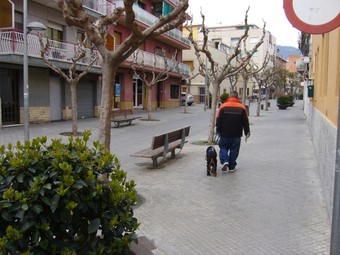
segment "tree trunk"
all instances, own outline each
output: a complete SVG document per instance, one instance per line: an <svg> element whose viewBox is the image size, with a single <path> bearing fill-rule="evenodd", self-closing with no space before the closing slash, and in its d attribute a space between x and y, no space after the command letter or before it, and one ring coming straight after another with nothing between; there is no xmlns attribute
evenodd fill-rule
<svg viewBox="0 0 340 255"><path fill-rule="evenodd" d="M246 93L247 89L248 77L245 77L243 80L243 89L242 98L242 102L245 106L246 104Z"/></svg>
<svg viewBox="0 0 340 255"><path fill-rule="evenodd" d="M76 89L78 81L72 80L73 81L70 85L71 95L72 115L72 132L73 136L77 136L78 135L77 128L77 93L77 89Z"/></svg>
<svg viewBox="0 0 340 255"><path fill-rule="evenodd" d="M268 90L268 86L266 86L265 89L266 93L265 106L265 111L268 111L269 95Z"/></svg>
<svg viewBox="0 0 340 255"><path fill-rule="evenodd" d="M152 94L151 91L152 86L148 86L146 87L148 92L147 93L148 100L146 101L148 101L147 104L148 120L149 121L153 120L152 119L152 117L151 113L152 109L151 109L152 107L151 102L152 104L151 95Z"/></svg>
<svg viewBox="0 0 340 255"><path fill-rule="evenodd" d="M211 113L210 126L208 139L208 143L211 144L213 143L214 131L215 131L216 119L216 115L217 97L219 89L219 84L216 84L214 81L213 83L213 91L211 109Z"/></svg>
<svg viewBox="0 0 340 255"><path fill-rule="evenodd" d="M258 96L258 100L257 109L256 116L260 116L260 111L262 100L262 93L261 86L262 88L262 83L259 84Z"/></svg>
<svg viewBox="0 0 340 255"><path fill-rule="evenodd" d="M114 79L116 72L116 67L111 67L108 60L104 60L102 64L102 72L103 76L102 83L102 87L101 104L100 115L98 135L99 142L105 146L110 151L111 121L111 115L113 103L113 89Z"/></svg>
<svg viewBox="0 0 340 255"><path fill-rule="evenodd" d="M188 93L190 92L186 91L185 99L184 104L184 113L187 113L187 101ZM182 104L182 92L180 95L180 104Z"/></svg>

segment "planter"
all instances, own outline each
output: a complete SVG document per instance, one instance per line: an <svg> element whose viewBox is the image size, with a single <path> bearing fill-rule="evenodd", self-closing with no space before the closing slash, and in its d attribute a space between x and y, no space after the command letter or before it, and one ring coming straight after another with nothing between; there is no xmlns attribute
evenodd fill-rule
<svg viewBox="0 0 340 255"><path fill-rule="evenodd" d="M277 104L277 105L280 110L285 109L286 109L291 105L287 104Z"/></svg>

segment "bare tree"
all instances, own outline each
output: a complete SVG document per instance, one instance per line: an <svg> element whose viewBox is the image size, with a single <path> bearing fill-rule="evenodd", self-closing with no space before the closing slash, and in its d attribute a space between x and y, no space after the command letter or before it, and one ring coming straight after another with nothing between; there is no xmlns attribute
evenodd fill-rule
<svg viewBox="0 0 340 255"><path fill-rule="evenodd" d="M74 26L84 30L89 40L95 45L103 59L102 68L102 84L101 103L99 127L98 134L99 142L109 149L111 140L111 118L113 91L113 84L118 66L130 56L146 39L154 38L183 24L187 17L185 12L188 7L188 0L184 0L180 1L174 10L165 16L161 16L154 24L144 29L138 26L133 9L134 0L123 0L124 7L118 7L110 14L101 17L96 20L91 19L86 13L83 7L81 0L58 0L59 7L62 10L64 19L69 26ZM123 19L125 26L132 32L122 43L112 50L107 49L105 41L105 37L101 35L106 26L114 25L119 19Z"/></svg>
<svg viewBox="0 0 340 255"><path fill-rule="evenodd" d="M228 77L230 85L230 92L235 91L236 86L238 81L239 74L235 74L237 75L231 76Z"/></svg>
<svg viewBox="0 0 340 255"><path fill-rule="evenodd" d="M266 92L266 95L268 94L267 92L267 88L273 84L275 80L274 78L275 76L279 71L279 68L267 67L263 69L262 72L258 72L253 74L254 79L255 79L258 84L259 88L258 95L258 100L256 116L260 116L260 111L262 95L262 88L264 88ZM268 96L266 96L266 98L265 102L266 106L266 110L268 110Z"/></svg>
<svg viewBox="0 0 340 255"><path fill-rule="evenodd" d="M86 37L83 42L79 42L76 50L73 57L71 59L71 64L68 71L65 71L58 67L53 64L48 58L50 49L50 41L46 38L46 44L44 44L43 38L41 33L39 33L39 40L40 44L41 56L47 65L54 71L67 81L70 85L71 96L72 128L72 135L74 136L78 135L77 120L78 117L77 112L77 87L79 80L83 77L89 72L91 68L98 59L93 50L93 48L89 49L85 48L84 43L85 45ZM82 72L77 72L77 66L78 62L84 58L86 54L86 50L90 50L91 52L90 62Z"/></svg>
<svg viewBox="0 0 340 255"><path fill-rule="evenodd" d="M176 67L180 64L175 60L176 58L177 52L173 55L171 60L165 57L165 50L162 48L163 56L159 56L155 55L153 57L153 64L150 71L148 73L145 66L144 59L144 55L145 54L141 53L141 60L139 57L139 51L133 52L133 60L131 64L131 69L132 67L134 73L137 77L143 81L143 83L147 88L147 106L148 120L151 121L152 119L151 115L152 109L152 88L160 82L167 80L169 77L169 72L179 69ZM159 63L162 58L163 64ZM161 65L162 69L159 69ZM138 68L138 71L135 69Z"/></svg>
<svg viewBox="0 0 340 255"><path fill-rule="evenodd" d="M255 75L259 73L265 68L266 68L269 62L269 57L267 53L264 60L264 61L260 67L257 66L254 62L255 61L249 61L247 65L241 70L239 74L240 74L243 80L243 86L242 101L244 105L246 102L246 90L248 83L249 79Z"/></svg>
<svg viewBox="0 0 340 255"><path fill-rule="evenodd" d="M189 39L192 43L194 47L196 56L198 60L199 64L199 71L202 76L205 76L207 70L209 79L213 88L212 99L212 110L210 122L210 127L208 139L208 143L212 143L214 134L216 115L217 97L220 85L222 81L231 76L234 76L240 72L248 63L251 59L253 55L257 50L263 42L265 35L265 22L263 29L263 34L261 38L257 44L252 48L249 52L246 47L246 41L248 37L249 28L248 21L248 15L249 7L246 12L245 19L245 26L246 28L243 35L240 38L234 49L233 48L234 52L229 55L226 55L226 59L225 64L221 66L214 60L210 51L208 47L208 33L207 29L205 25L205 17L201 12L202 20L203 43L201 47L193 38L193 33L192 29L188 26L189 32ZM209 70L206 66L205 62L202 57L201 54L205 55L210 65ZM232 64L233 60L238 59L242 55L242 60L238 61L236 65ZM242 51L241 48L242 43L243 44Z"/></svg>

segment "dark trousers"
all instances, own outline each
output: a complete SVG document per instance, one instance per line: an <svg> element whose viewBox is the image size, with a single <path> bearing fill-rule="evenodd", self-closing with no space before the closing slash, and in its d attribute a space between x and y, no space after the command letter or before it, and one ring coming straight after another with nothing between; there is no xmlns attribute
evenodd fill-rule
<svg viewBox="0 0 340 255"><path fill-rule="evenodd" d="M220 161L221 164L228 163L229 165L229 169L232 170L236 167L237 163L236 160L239 154L240 147L241 143L241 137L233 137L229 136L227 137L221 137L219 144L220 149L219 153Z"/></svg>

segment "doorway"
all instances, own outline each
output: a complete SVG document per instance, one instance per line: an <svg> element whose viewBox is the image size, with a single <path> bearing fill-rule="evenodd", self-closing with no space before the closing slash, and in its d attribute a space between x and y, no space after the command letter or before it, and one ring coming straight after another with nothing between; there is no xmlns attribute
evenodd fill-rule
<svg viewBox="0 0 340 255"><path fill-rule="evenodd" d="M19 75L17 70L0 70L0 90L2 121L2 125L9 125L18 124L19 122L19 83L18 79Z"/></svg>
<svg viewBox="0 0 340 255"><path fill-rule="evenodd" d="M138 79L133 79L133 92L134 104L134 108L143 108L143 85L142 80Z"/></svg>
<svg viewBox="0 0 340 255"><path fill-rule="evenodd" d="M156 92L157 104L157 108L160 108L161 106L161 101L162 87L162 83L160 82L158 82L156 88Z"/></svg>

